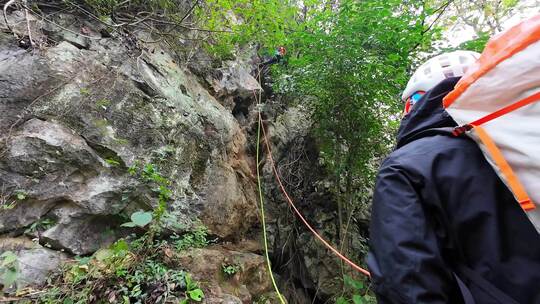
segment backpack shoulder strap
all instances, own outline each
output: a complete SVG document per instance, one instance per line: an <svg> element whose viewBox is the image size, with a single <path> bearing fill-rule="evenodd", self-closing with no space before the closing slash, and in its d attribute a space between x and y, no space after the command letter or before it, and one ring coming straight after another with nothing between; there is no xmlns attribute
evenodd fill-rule
<svg viewBox="0 0 540 304"><path fill-rule="evenodd" d="M459 279L463 279L466 286L474 285L483 291L493 299L494 303L507 304L519 304L518 302L496 287L477 273L471 269L463 265L457 265L455 270L455 274ZM465 286L460 286L460 288L465 299L467 299L467 295L471 295L469 290L463 290Z"/></svg>

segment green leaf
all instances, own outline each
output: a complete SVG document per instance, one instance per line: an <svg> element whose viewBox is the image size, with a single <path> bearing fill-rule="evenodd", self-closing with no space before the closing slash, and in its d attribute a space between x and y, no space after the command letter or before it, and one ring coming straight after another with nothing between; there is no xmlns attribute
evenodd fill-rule
<svg viewBox="0 0 540 304"><path fill-rule="evenodd" d="M77 260L79 265L86 265L91 261L91 257L76 257L76 261Z"/></svg>
<svg viewBox="0 0 540 304"><path fill-rule="evenodd" d="M65 298L63 302L63 304L72 304L75 302L70 298Z"/></svg>
<svg viewBox="0 0 540 304"><path fill-rule="evenodd" d="M369 303L376 303L376 298L372 296L368 295L366 295L363 297L366 302Z"/></svg>
<svg viewBox="0 0 540 304"><path fill-rule="evenodd" d="M198 289L195 289L187 291L187 293L192 300L200 302L203 299L204 295L203 291L201 289L197 288Z"/></svg>
<svg viewBox="0 0 540 304"><path fill-rule="evenodd" d="M115 254L118 254L123 253L129 251L129 246L125 240L123 239L119 239L121 240L116 241L111 247Z"/></svg>
<svg viewBox="0 0 540 304"><path fill-rule="evenodd" d="M336 300L336 304L348 304L348 302L344 297L340 297Z"/></svg>
<svg viewBox="0 0 540 304"><path fill-rule="evenodd" d="M2 283L5 287L9 287L13 285L13 283L15 283L18 273L17 269L13 268L5 268L5 269L2 275Z"/></svg>
<svg viewBox="0 0 540 304"><path fill-rule="evenodd" d="M354 304L363 304L364 302L363 298L359 295L355 294L356 295L353 295L352 299Z"/></svg>
<svg viewBox="0 0 540 304"><path fill-rule="evenodd" d="M130 228L138 226L133 222L127 222L122 224L121 223L121 227L130 227Z"/></svg>
<svg viewBox="0 0 540 304"><path fill-rule="evenodd" d="M140 227L143 227L150 223L152 220L152 212L149 212L139 211L137 212L136 212L131 215L131 219L134 224Z"/></svg>
<svg viewBox="0 0 540 304"><path fill-rule="evenodd" d="M110 165L114 167L120 165L120 162L116 160L111 158L107 158L106 160L105 158L105 162Z"/></svg>
<svg viewBox="0 0 540 304"><path fill-rule="evenodd" d="M520 1L516 0L503 0L502 3L504 7L508 8L516 6L516 4Z"/></svg>
<svg viewBox="0 0 540 304"><path fill-rule="evenodd" d="M2 262L0 265L0 267L5 267L17 261L17 255L10 251L7 251L0 255L0 258L2 258Z"/></svg>
<svg viewBox="0 0 540 304"><path fill-rule="evenodd" d="M188 290L198 289L198 285L191 279L191 275L190 274L186 274L185 278L186 288Z"/></svg>
<svg viewBox="0 0 540 304"><path fill-rule="evenodd" d="M113 250L109 249L99 249L95 254L95 258L99 261L103 261L107 259L112 257L114 255Z"/></svg>
<svg viewBox="0 0 540 304"><path fill-rule="evenodd" d="M90 95L90 90L87 88L81 88L80 90L80 94L83 95L88 96L86 95Z"/></svg>
<svg viewBox="0 0 540 304"><path fill-rule="evenodd" d="M0 209L6 210L10 210L12 209L16 206L16 202L14 201L8 204L2 205L1 204Z"/></svg>
<svg viewBox="0 0 540 304"><path fill-rule="evenodd" d="M105 98L98 100L96 103L97 106L106 108L108 106L111 104L111 101Z"/></svg>
<svg viewBox="0 0 540 304"><path fill-rule="evenodd" d="M17 200L23 200L27 197L27 193L26 192L22 190L18 190L17 192L16 190L16 196Z"/></svg>
<svg viewBox="0 0 540 304"><path fill-rule="evenodd" d="M360 281L355 280L349 276L345 274L344 278L344 282L346 285L351 287L355 289L356 290L360 290L364 288L364 284Z"/></svg>
<svg viewBox="0 0 540 304"><path fill-rule="evenodd" d="M131 175L136 175L138 170L138 169L137 165L132 165L134 166L130 166L128 169L128 173Z"/></svg>

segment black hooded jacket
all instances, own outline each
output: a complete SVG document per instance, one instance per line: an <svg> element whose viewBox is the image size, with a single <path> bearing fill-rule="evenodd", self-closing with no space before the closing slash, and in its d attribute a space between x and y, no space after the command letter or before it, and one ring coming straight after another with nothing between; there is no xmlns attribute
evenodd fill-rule
<svg viewBox="0 0 540 304"><path fill-rule="evenodd" d="M373 201L370 235L370 250L367 261L379 303L414 303L540 304L540 237L509 190L505 186L485 159L476 143L466 136L454 137L449 132L456 124L442 107L442 98L452 90L459 78L451 78L442 82L426 94L403 120L398 133L397 148L383 163L378 174Z"/></svg>

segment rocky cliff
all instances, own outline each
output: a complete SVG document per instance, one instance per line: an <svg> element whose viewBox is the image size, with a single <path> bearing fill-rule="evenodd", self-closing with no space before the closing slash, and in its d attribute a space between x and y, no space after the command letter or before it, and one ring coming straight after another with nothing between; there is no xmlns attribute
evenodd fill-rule
<svg viewBox="0 0 540 304"><path fill-rule="evenodd" d="M217 61L186 40L173 46L158 40L148 31L128 32L113 30L86 16L58 11L49 13L47 19L31 15L27 17L22 10L9 10L10 31L4 22L0 25L0 252L11 251L17 254L20 267L18 277L19 287L40 285L65 262L76 256L88 256L135 231L122 225L137 210L151 210L156 207L156 193L151 185L130 174L130 168L150 166L168 179L171 192L162 229L167 233L182 234L203 223L213 241L211 247L187 250L173 255L176 267L189 270L207 292L206 303L250 303L272 292L260 240L260 225L255 173L256 109L263 109L278 164L301 207L329 239L338 241L332 198L324 189L324 174L317 164L317 150L309 136L309 114L300 106L290 107L284 98L265 96L264 105L257 105L253 96L262 90L254 74L259 59L252 49L239 50L235 60ZM280 283L291 303L311 303L312 297L324 299L341 290L335 278L340 276L339 263L296 222L278 191L267 162L263 162L265 195L269 209L269 224L272 261ZM232 261L242 269L231 282L219 275L222 265ZM187 49L191 56L182 56Z"/></svg>

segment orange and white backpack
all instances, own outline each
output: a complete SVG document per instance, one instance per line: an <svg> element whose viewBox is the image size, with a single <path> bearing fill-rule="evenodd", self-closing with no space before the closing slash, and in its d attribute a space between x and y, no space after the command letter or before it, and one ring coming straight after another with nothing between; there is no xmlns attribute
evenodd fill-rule
<svg viewBox="0 0 540 304"><path fill-rule="evenodd" d="M443 102L446 110L460 126L453 131L455 135L465 133L477 142L486 158L500 177L512 192L536 229L540 234L540 15L537 15L492 38L487 45L477 62L471 66L457 84L454 90L445 97Z"/></svg>

